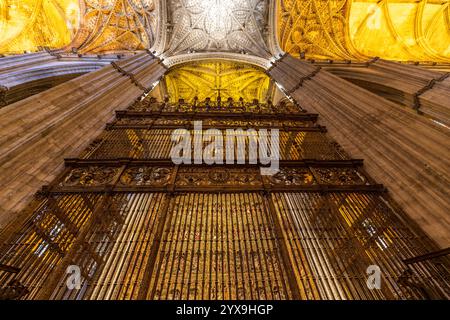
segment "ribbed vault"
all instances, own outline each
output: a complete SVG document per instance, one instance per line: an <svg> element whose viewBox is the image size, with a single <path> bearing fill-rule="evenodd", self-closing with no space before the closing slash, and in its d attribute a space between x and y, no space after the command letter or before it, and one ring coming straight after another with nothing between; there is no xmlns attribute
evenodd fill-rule
<svg viewBox="0 0 450 320"><path fill-rule="evenodd" d="M279 42L282 49L296 56L303 55L307 58L324 59L359 59L371 56L377 56L387 59L402 61L425 61L450 62L450 19L449 2L442 0L419 1L407 0L333 0L329 1L313 0L278 0L278 30Z"/></svg>
<svg viewBox="0 0 450 320"><path fill-rule="evenodd" d="M168 95L173 102L183 99L190 102L196 97L201 101L208 97L214 101L220 95L223 101L231 98L236 101L242 98L247 101L252 101L255 97L261 101L267 100L271 81L267 75L258 68L250 65L223 61L212 60L204 62L194 62L176 67L168 73L165 79Z"/></svg>
<svg viewBox="0 0 450 320"><path fill-rule="evenodd" d="M37 51L39 47L47 46L53 48L75 48L82 53L107 53L151 48L164 58L203 53L246 55L267 58L276 53L275 32L281 49L295 56L317 59L364 59L375 56L390 60L405 61L430 61L445 63L450 61L450 2L445 0L332 0L328 1L316 0L119 0L26 0L22 1L2 0L0 4L0 53L20 53L24 51Z"/></svg>
<svg viewBox="0 0 450 320"><path fill-rule="evenodd" d="M110 1L98 0L84 0L83 21L80 31L71 46L78 48L80 52L113 52L131 50L140 50L148 48L152 46L154 42L157 25L158 11L158 0L114 0Z"/></svg>
<svg viewBox="0 0 450 320"><path fill-rule="evenodd" d="M39 46L46 46L58 48L62 47L70 43L76 32L79 24L79 15L80 9L78 0L52 0L48 1L40 0L0 0L0 53L22 53L25 51L36 51Z"/></svg>

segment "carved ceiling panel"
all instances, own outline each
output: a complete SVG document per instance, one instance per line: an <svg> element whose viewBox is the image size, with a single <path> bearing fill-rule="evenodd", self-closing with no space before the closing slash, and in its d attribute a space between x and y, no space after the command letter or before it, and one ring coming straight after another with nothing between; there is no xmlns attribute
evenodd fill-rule
<svg viewBox="0 0 450 320"><path fill-rule="evenodd" d="M280 47L285 51L297 57L303 52L306 58L311 58L326 59L331 58L350 59L355 57L355 51L352 46L347 30L347 24L349 8L351 1L345 0L332 0L328 1L316 0L278 0L278 34Z"/></svg>
<svg viewBox="0 0 450 320"><path fill-rule="evenodd" d="M115 52L127 50L137 50L149 48L153 45L158 21L158 12L159 0L84 0L85 4L85 9L82 27L77 37L72 46L79 48L79 52L92 52L96 53L105 52Z"/></svg>
<svg viewBox="0 0 450 320"><path fill-rule="evenodd" d="M256 98L262 101L266 101L270 93L271 83L269 77L260 69L250 65L221 61L209 61L207 62L192 62L186 65L177 67L170 71L165 78L165 83L169 97L175 102L182 97L185 101L192 102L196 96L202 101L209 96L214 102L219 94L219 92L223 102L231 97L237 102L241 97L247 101L251 101Z"/></svg>
<svg viewBox="0 0 450 320"><path fill-rule="evenodd" d="M278 33L278 42L283 50L298 57L302 53L306 58L321 59L351 59L360 60L375 56L386 59L399 60L450 62L450 1L444 0L126 0L0 0L0 53L21 53L25 51L36 51L40 47L63 48L69 45L78 48L81 53L103 53L152 48L165 59L184 62L194 55L211 55L215 59L222 55L233 60L242 61L257 57L262 60L271 58L268 47L277 52L273 33ZM278 25L272 32L272 22L276 14ZM237 56L248 58L241 60Z"/></svg>
<svg viewBox="0 0 450 320"><path fill-rule="evenodd" d="M365 59L376 56L386 59L398 60L450 62L450 2L446 0L334 0L327 1L319 0L277 0L278 34L279 44L283 50L296 56L304 54L305 58L320 59Z"/></svg>
<svg viewBox="0 0 450 320"><path fill-rule="evenodd" d="M249 53L258 56L269 56L267 45L267 23L269 0L167 0L169 8L169 30L170 34L166 49L166 55L173 55L191 52L204 52L208 51L221 52Z"/></svg>
<svg viewBox="0 0 450 320"><path fill-rule="evenodd" d="M32 52L37 51L39 46L47 46L53 48L60 48L65 46L70 43L76 32L79 24L79 0L73 0L0 0L0 53L22 53L26 51Z"/></svg>

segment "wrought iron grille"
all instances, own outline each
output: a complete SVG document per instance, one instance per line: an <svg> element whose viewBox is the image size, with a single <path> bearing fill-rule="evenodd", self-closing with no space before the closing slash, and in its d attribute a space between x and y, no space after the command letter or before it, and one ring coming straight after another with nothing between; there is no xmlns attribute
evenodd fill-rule
<svg viewBox="0 0 450 320"><path fill-rule="evenodd" d="M289 104L278 105L227 101L213 103L209 101L172 104L147 98L136 102L126 110L117 112L117 118L77 159L66 159L66 168L54 182L44 187L22 216L27 218L6 231L0 258L1 265L17 268L17 272L0 269L0 281L3 298L50 299L405 299L450 298L449 263L447 257L407 265L404 260L437 250L436 246L403 212L390 198L385 189L370 178L364 170L362 160L352 159L326 134L326 129L316 124L317 117ZM174 165L170 159L173 129L184 128L193 133L194 120L203 120L203 129L256 128L280 128L281 159L279 172L273 176L262 176L257 165ZM378 265L383 273L381 290L371 290L367 285L367 267ZM71 264L81 269L81 289L70 290L66 285L69 275L66 271Z"/></svg>

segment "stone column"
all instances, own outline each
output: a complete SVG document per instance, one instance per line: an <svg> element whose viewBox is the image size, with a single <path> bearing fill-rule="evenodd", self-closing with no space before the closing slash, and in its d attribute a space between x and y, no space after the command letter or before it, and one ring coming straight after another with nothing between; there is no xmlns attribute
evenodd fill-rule
<svg viewBox="0 0 450 320"><path fill-rule="evenodd" d="M450 180L448 176L450 165L450 130L438 124L410 109L404 108L364 89L359 87L309 63L294 58L290 56L285 56L275 64L269 73L284 89L292 97L306 110L318 113L323 124L327 126L330 134L353 158L364 158L366 169L371 176L388 188L393 197L411 218L417 222L441 247L448 247L450 243ZM446 106L450 105L448 99ZM296 78L296 83L291 79Z"/></svg>
<svg viewBox="0 0 450 320"><path fill-rule="evenodd" d="M0 109L0 228L2 229L9 223L14 221L18 213L22 210L41 187L53 180L63 167L63 158L78 155L103 129L106 123L113 119L114 111L125 108L137 98L151 89L153 84L162 77L166 69L162 63L148 52L142 52L130 58L115 62L97 71L84 75L41 93Z"/></svg>
<svg viewBox="0 0 450 320"><path fill-rule="evenodd" d="M374 59L368 62L346 63L330 61L326 62L315 61L315 64L321 66L326 70L388 99L409 107L415 110L420 114L425 115L438 121L450 127L450 73L422 68L409 64L405 64L378 59Z"/></svg>

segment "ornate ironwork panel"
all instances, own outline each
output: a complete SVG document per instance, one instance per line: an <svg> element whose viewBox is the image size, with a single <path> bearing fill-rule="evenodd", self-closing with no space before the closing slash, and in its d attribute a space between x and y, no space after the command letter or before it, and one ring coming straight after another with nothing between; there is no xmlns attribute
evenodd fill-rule
<svg viewBox="0 0 450 320"><path fill-rule="evenodd" d="M66 159L66 167L59 177L41 191L22 215L27 218L12 229L1 250L0 264L9 267L0 271L0 298L52 299L405 299L450 298L448 257L416 261L418 257L437 250L436 246L403 212L390 198L383 186L376 183L364 170L362 160L350 158L326 133L326 129L316 124L317 116L303 112L298 106L239 102L201 101L174 104L145 97L117 115L117 119L77 158ZM177 164L170 159L174 129L185 129L191 137L194 133L194 121L203 121L198 134L215 127L223 134L228 129L279 129L280 155L279 172L271 176L263 175L259 164ZM381 270L382 288L373 291L367 284L367 267L377 265ZM75 266L80 272L80 288L69 288L70 274L66 270Z"/></svg>

